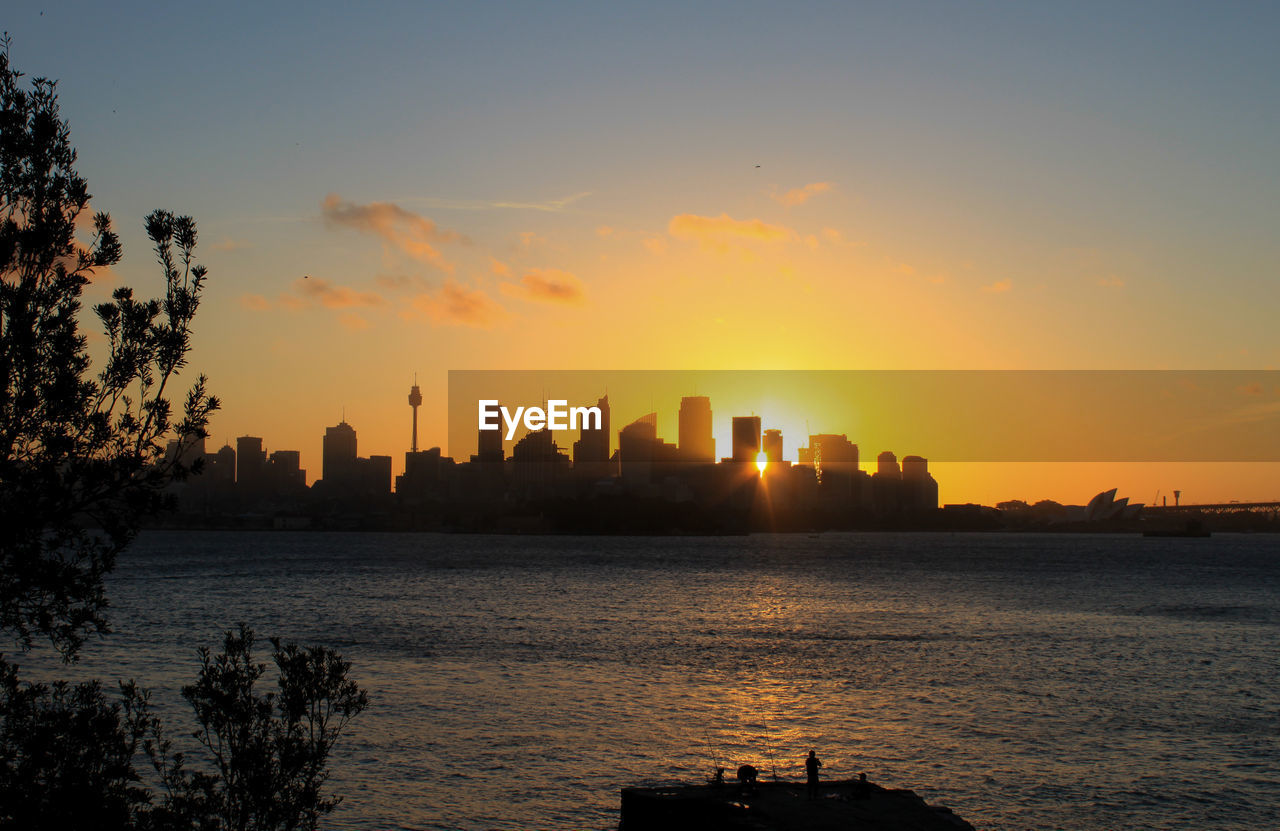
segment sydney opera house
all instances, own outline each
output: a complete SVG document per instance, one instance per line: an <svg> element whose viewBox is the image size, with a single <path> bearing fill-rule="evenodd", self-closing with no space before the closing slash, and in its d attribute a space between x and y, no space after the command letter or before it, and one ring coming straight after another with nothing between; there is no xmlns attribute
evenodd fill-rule
<svg viewBox="0 0 1280 831"><path fill-rule="evenodd" d="M1127 520L1136 518L1142 507L1142 503L1130 504L1127 497L1116 499L1117 488L1113 488L1107 491L1101 492L1091 499L1085 508L1084 519L1088 522L1115 520L1122 519Z"/></svg>

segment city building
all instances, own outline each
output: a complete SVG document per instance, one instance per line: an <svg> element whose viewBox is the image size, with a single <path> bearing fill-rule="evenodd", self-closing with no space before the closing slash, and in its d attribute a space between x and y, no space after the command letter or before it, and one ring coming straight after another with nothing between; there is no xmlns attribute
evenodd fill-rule
<svg viewBox="0 0 1280 831"><path fill-rule="evenodd" d="M729 460L738 463L746 463L755 464L760 451L761 443L761 419L757 416L741 416L732 418L732 455Z"/></svg>
<svg viewBox="0 0 1280 831"><path fill-rule="evenodd" d="M678 446L681 458L688 463L699 464L713 464L715 460L715 441L713 433L713 416L709 396L686 396L681 399L678 415Z"/></svg>

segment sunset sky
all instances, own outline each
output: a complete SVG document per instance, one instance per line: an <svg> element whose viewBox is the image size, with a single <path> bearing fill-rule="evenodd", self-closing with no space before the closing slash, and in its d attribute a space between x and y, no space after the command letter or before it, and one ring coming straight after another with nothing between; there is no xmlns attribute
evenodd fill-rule
<svg viewBox="0 0 1280 831"><path fill-rule="evenodd" d="M211 449L241 434L263 436L269 449L300 449L311 479L319 477L322 432L344 416L359 432L360 453L400 456L409 445L408 391L416 372L424 394L423 444L445 444L448 369L1265 369L1280 366L1280 108L1279 7L1271 4L1083 3L733 4L383 4L371 9L346 5L26 4L5 14L15 68L55 78L95 209L110 211L124 238L126 258L91 289L91 301L122 281L147 294L161 289L140 222L155 207L194 215L211 275L191 360L225 402L212 427ZM943 501L1049 497L1078 502L1124 478L1094 469L1078 480L997 481L971 472L942 482ZM1224 472L1127 474L1134 488L1179 487L1207 498L1280 498L1274 469ZM829 422L820 431L852 433L857 426Z"/></svg>

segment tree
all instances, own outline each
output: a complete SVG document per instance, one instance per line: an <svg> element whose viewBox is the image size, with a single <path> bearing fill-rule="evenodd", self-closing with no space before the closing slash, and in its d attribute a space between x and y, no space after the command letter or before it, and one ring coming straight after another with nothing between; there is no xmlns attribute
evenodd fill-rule
<svg viewBox="0 0 1280 831"><path fill-rule="evenodd" d="M315 829L321 816L332 811L341 799L324 794L329 754L349 721L367 706L367 694L347 677L351 666L336 653L323 647L304 648L272 638L273 660L278 672L277 691L261 693L258 683L268 667L253 660L254 633L242 624L237 632L226 632L223 651L214 657L207 649L200 649L201 669L196 683L183 688L182 695L192 706L200 728L194 735L212 761L212 772L186 769L187 755L175 752L155 721L144 747L163 784L166 794L153 816L158 826L180 828L212 828L242 831L277 829Z"/></svg>
<svg viewBox="0 0 1280 831"><path fill-rule="evenodd" d="M91 197L77 172L68 124L59 117L55 82L37 77L27 91L10 65L8 33L0 41L0 533L0 629L25 653L37 638L47 639L67 663L74 660L87 635L107 632L105 576L146 519L172 504L164 488L198 469L184 464L185 450L207 435L208 416L219 407L201 374L187 393L181 415L173 414L170 385L187 365L191 326L208 272L193 259L198 236L194 219L156 210L144 222L166 282L163 298L139 301L123 286L93 309L106 331L101 372L90 378L90 349L78 326L83 292L94 272L119 262L122 250L107 213L93 214L91 238L83 245L76 236ZM198 682L182 690L201 728L195 735L211 758L192 766L166 737L145 692L128 682L112 700L98 682L34 684L20 680L17 668L0 656L0 829L188 829L192 831L310 829L338 802L323 792L329 754L346 723L366 706L367 696L348 676L351 665L331 650L274 642L279 691L262 694L256 685L266 668L252 660L253 632L242 626L238 635L228 633L219 656L202 649ZM150 786L134 763L141 755L151 760ZM175 435L179 452L165 454L164 440Z"/></svg>
<svg viewBox="0 0 1280 831"><path fill-rule="evenodd" d="M146 218L146 228L165 276L164 298L137 301L129 288L116 288L111 301L94 307L106 333L106 359L97 379L89 378L90 355L78 321L83 290L94 271L119 262L122 247L106 212L92 216L93 238L84 246L75 239L78 225L91 200L85 180L76 174L68 124L60 119L55 82L38 77L26 91L10 66L7 33L0 54L0 525L6 535L0 553L0 627L26 651L35 635L47 637L67 660L72 660L87 633L107 631L103 578L145 518L167 507L166 484L189 473L179 453L166 460L162 440L172 431L185 446L205 436L209 415L219 406L200 375L187 394L182 417L174 424L168 386L187 361L191 325L206 277L206 268L193 262L197 226L191 218L157 210Z"/></svg>

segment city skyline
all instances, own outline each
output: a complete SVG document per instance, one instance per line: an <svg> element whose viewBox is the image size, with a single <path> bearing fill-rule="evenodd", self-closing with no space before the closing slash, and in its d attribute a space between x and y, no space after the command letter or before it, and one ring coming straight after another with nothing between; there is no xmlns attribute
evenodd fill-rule
<svg viewBox="0 0 1280 831"><path fill-rule="evenodd" d="M776 422L758 415L723 414L717 420L712 397L705 395L681 395L675 408L660 408L637 417L634 411L619 419L606 393L595 402L597 409L603 409L603 424L599 429L530 431L527 427L515 427L515 435L504 439L503 430L470 432L471 437L459 446L449 443L422 447L423 454L429 450L438 459L463 463L469 459L511 460L518 444L533 431L548 434L548 446L556 446L575 469L591 464L597 478L618 475L617 465L626 432L643 424L647 440L665 444L664 438L670 435L660 427L665 423L677 442L668 445L685 463L712 464L732 462L751 463L768 458L770 462L819 467L823 460L839 462L846 470L860 470L860 442L848 438L850 432L788 432L777 427ZM1165 475L1183 484L1157 488L1150 504L1156 504L1162 491L1167 496L1172 492L1186 490L1191 503L1277 501L1273 498L1239 500L1207 497L1185 472L1215 467L1235 472L1252 467L1271 469L1276 464L1268 460L1252 464L1235 461L1212 463L1171 460L1140 463L1094 461L1066 462L954 461L943 452L943 461L933 460L934 470L943 471L989 469L991 492L999 496L983 500L950 498L944 490L944 502L994 504L1010 501L1083 501L1111 481L1126 493L1139 494L1145 492L1126 479L1114 475L1116 471L1153 468L1174 472ZM308 478L306 469L300 469L301 454L295 450L270 451L272 475L310 486L325 479L325 471L344 466L340 475L344 481L359 477L349 466L374 462L378 469L371 481L397 482L397 487L408 471L410 456L418 454L417 410L423 401L419 386L414 383L407 399L412 413L404 455L381 446L357 459L356 431L343 414L338 424L325 428L321 465L311 467L312 475ZM1064 498L1054 494L1019 490L1027 469L1085 470L1087 487ZM268 461L268 451L261 436L237 436L234 450L227 441L220 452L240 452L241 459L233 463L238 471L243 468L243 449L249 446L263 467ZM907 458L929 462L899 442L886 449L869 449L864 458L870 466L877 466L883 457L905 449L904 470ZM1189 377L1213 377L1202 373L1191 375L1157 373L1169 386L1192 387ZM1121 385L1141 388L1152 373L1135 374ZM1258 448L1259 458L1270 459L1275 450L1269 446ZM1224 383L1231 385L1239 378L1236 374L1223 374ZM499 376L528 379L529 373L512 373ZM633 373L614 373L611 377L638 377ZM332 457L340 455L346 462L335 463ZM635 396L622 396L634 406ZM578 373L570 375L594 377L593 373ZM1058 387L1057 373L1049 373ZM289 472L279 473L282 462ZM211 462L219 454L208 452ZM551 373L551 378L570 376ZM1093 450L1107 452L1104 445ZM716 446L726 449L716 455ZM342 448L331 453L331 445ZM639 377L655 375L643 372ZM1204 391L1212 396L1213 388ZM748 379L759 374L747 374Z"/></svg>
<svg viewBox="0 0 1280 831"><path fill-rule="evenodd" d="M656 4L634 9L388 6L359 17L320 7L256 9L252 27L225 10L71 5L14 9L8 22L15 66L59 79L59 96L96 209L113 213L127 257L88 287L89 304L125 283L145 292L156 283L140 219L157 206L195 216L211 276L194 334L192 362L226 404L211 424L214 441L258 432L317 460L326 419L300 420L296 413L347 413L374 445L398 458L404 430L402 379L420 373L422 445L443 443L447 369L564 367L673 368L1265 368L1280 365L1280 343L1271 320L1280 258L1270 218L1280 212L1280 134L1261 101L1274 100L1280 76L1267 34L1280 22L1275 8L1212 9L1182 2L1151 8L1098 3L1028 9L885 4L799 8ZM1213 498L1274 498L1275 471L1203 469L1126 471L1141 492L1179 485ZM985 469L947 475L956 500L986 501L1033 493L1066 498L1115 479L1105 473L1042 470L1001 494Z"/></svg>

